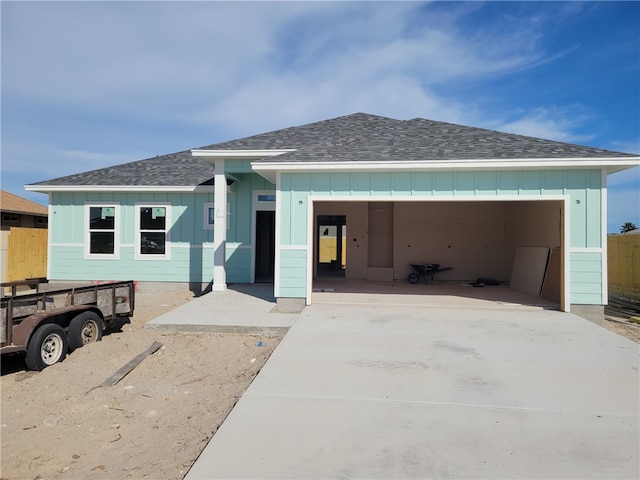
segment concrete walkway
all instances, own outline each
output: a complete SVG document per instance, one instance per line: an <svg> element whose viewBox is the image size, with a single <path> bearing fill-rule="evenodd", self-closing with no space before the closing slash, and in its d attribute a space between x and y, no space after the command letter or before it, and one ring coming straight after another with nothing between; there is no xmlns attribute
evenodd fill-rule
<svg viewBox="0 0 640 480"><path fill-rule="evenodd" d="M226 291L208 293L201 296L148 322L144 327L169 332L227 333L246 333L260 335L281 335L287 332L299 317L299 312L278 311L273 294L273 285L267 284L242 284L230 286Z"/></svg>
<svg viewBox="0 0 640 480"><path fill-rule="evenodd" d="M429 478L549 478L636 479L640 477L638 345L574 315L542 309L466 308L379 304L317 303L290 317L293 326L186 476L188 480L231 478L239 479L328 478L406 479ZM220 305L191 302L185 323L196 321L197 312L223 318ZM257 323L274 326L274 316L265 309L254 317ZM249 304L243 300L241 312L249 311ZM157 328L163 324L162 316L154 322Z"/></svg>

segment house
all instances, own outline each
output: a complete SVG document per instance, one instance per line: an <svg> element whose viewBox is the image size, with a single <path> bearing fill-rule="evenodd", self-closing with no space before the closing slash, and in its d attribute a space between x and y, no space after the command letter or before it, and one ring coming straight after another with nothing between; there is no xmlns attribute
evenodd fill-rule
<svg viewBox="0 0 640 480"><path fill-rule="evenodd" d="M0 257L1 267L0 272L1 282L31 277L44 277L46 273L46 245L47 235L45 231L31 229L46 229L48 222L48 211L47 207L0 189ZM23 257L29 257L27 262L15 262ZM13 242L10 241L12 230L14 234Z"/></svg>
<svg viewBox="0 0 640 480"><path fill-rule="evenodd" d="M411 271L410 264L423 261L456 266L438 279L459 281L487 277L509 282L517 247L534 246L554 247L560 256L557 282L561 310L602 312L607 296L606 265L606 227L607 175L640 164L640 156L423 119L400 120L358 113L111 167L27 185L26 189L50 194L49 278L53 280L116 280L133 278L140 281L190 283L192 287L210 283L215 291L225 289L228 283L272 282L277 301L310 304L314 277L331 276L378 281L404 280ZM335 248L326 250L327 238L333 239Z"/></svg>

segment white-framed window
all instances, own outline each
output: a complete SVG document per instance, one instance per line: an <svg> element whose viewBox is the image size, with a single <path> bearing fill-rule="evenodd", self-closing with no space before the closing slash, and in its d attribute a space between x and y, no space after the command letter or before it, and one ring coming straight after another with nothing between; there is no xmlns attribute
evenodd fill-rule
<svg viewBox="0 0 640 480"><path fill-rule="evenodd" d="M86 258L118 258L119 254L119 238L120 206L116 203L92 203L90 204L85 204L85 254Z"/></svg>
<svg viewBox="0 0 640 480"><path fill-rule="evenodd" d="M213 202L209 202L204 204L203 213L203 228L210 230L214 228L216 214L215 210L215 206ZM227 203L226 207L227 223L227 230L231 229L230 228L230 203Z"/></svg>
<svg viewBox="0 0 640 480"><path fill-rule="evenodd" d="M135 219L136 225L135 238L136 258L141 259L168 259L170 251L169 231L171 223L170 220L170 204L161 204L147 203L147 204L135 204Z"/></svg>

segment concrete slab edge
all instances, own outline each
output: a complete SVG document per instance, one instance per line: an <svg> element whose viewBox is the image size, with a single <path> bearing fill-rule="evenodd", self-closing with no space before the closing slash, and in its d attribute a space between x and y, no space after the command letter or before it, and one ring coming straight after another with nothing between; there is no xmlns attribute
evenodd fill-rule
<svg viewBox="0 0 640 480"><path fill-rule="evenodd" d="M258 336L283 336L288 332L290 327L264 326L266 327L254 326L226 325L193 325L159 324L147 323L144 328L151 329L167 333L200 333L204 334L209 333L240 333Z"/></svg>

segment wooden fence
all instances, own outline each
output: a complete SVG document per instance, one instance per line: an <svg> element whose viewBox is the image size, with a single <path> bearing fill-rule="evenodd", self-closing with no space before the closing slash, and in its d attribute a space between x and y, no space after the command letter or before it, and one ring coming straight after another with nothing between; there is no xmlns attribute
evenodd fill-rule
<svg viewBox="0 0 640 480"><path fill-rule="evenodd" d="M33 228L11 227L8 241L7 264L7 281L15 281L30 278L38 278L47 276L47 254L48 230L43 228Z"/></svg>
<svg viewBox="0 0 640 480"><path fill-rule="evenodd" d="M618 295L633 299L640 300L640 235L608 235L608 286L610 294Z"/></svg>

